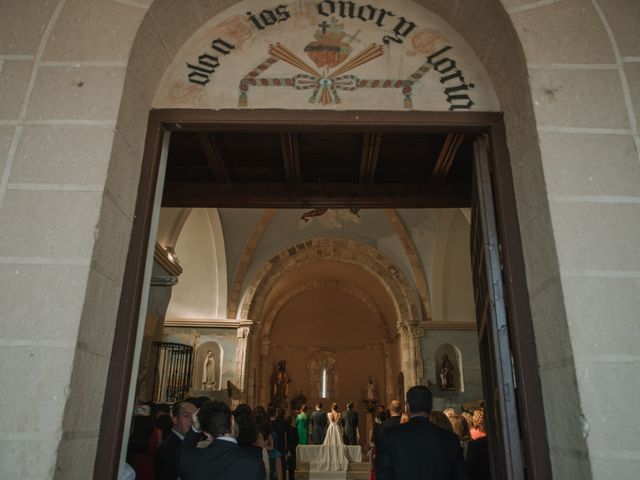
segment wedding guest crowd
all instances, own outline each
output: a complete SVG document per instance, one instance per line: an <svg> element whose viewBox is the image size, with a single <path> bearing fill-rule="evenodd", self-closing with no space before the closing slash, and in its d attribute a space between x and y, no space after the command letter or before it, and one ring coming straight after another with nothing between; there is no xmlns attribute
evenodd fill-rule
<svg viewBox="0 0 640 480"><path fill-rule="evenodd" d="M428 478L432 480L488 480L490 476L487 436L484 423L484 408L478 408L473 413L463 412L459 414L452 408L448 408L443 411L432 410L433 399L431 391L425 386L416 386L407 390L405 412L399 413L399 400L393 400L390 405L390 417L375 429L373 453L376 459L372 474L372 480L398 480L418 478Z"/></svg>
<svg viewBox="0 0 640 480"><path fill-rule="evenodd" d="M126 478L144 480L295 480L297 445L322 444L327 424L326 413L319 402L313 413L308 416L306 403L300 406L296 417L285 416L285 409L241 404L232 412L227 404L204 397L186 399L172 406L151 404L137 407L132 422L132 430L128 446ZM433 397L427 386L414 386L407 391L404 412L400 400L391 400L388 412L381 404L375 413L371 438L372 480L401 480L417 478L464 480L482 480L490 478L487 435L484 422L484 409L458 413L450 407L441 412L432 409ZM357 429L344 428L345 444L357 444ZM349 426L357 427L357 417L351 403L343 416L350 415Z"/></svg>

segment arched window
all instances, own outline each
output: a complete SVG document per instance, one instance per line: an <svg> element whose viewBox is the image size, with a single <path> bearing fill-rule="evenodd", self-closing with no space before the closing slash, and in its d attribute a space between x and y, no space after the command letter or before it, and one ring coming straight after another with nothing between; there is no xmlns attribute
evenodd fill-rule
<svg viewBox="0 0 640 480"><path fill-rule="evenodd" d="M339 381L338 366L335 358L330 352L324 351L314 353L307 363L307 368L309 373L309 377L311 381L311 397L326 399L332 398L334 399L339 397L338 388L338 379Z"/></svg>
<svg viewBox="0 0 640 480"><path fill-rule="evenodd" d="M325 399L329 397L328 384L328 372L326 367L322 367L322 383L321 394L321 398Z"/></svg>

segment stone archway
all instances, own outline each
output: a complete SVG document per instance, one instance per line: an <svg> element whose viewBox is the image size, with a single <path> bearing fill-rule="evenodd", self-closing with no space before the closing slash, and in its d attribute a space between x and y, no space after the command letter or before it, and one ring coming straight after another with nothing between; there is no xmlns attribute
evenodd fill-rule
<svg viewBox="0 0 640 480"><path fill-rule="evenodd" d="M417 325L422 320L419 316L420 306L418 298L402 272L388 259L373 247L358 241L330 237L311 239L283 250L264 263L263 267L256 273L247 289L240 308L240 320L254 322L247 348L247 364L245 371L256 373L250 382L245 374L244 389L250 402L258 395L255 383L257 379L262 379L266 373L260 370L269 351L268 342L263 341L268 335L275 313L263 311L269 293L282 275L291 270L306 264L322 260L332 260L356 265L370 273L382 285L393 302L396 317L395 321L401 345L401 367L407 378L407 384L412 385L422 381L423 373L423 365L420 346L422 331ZM392 395L392 372L390 366L386 366L385 374L388 393ZM389 358L390 331L386 339L381 339L386 358ZM372 302L365 299L365 304L373 308ZM351 294L359 294L352 289ZM289 298L296 295L290 292Z"/></svg>
<svg viewBox="0 0 640 480"><path fill-rule="evenodd" d="M319 289L327 288L344 292L351 296L356 300L364 304L371 314L373 321L379 328L382 334L379 340L379 350L384 358L384 379L386 400L393 397L393 360L391 347L397 335L392 335L380 309L374 300L364 291L348 283L336 280L315 280L299 286L281 296L269 309L256 334L260 348L260 359L257 365L255 379L257 383L254 388L256 398L258 403L265 404L267 400L267 387L271 371L264 366L269 365L268 359L272 346L271 331L278 314L289 301L308 292ZM337 386L337 377L331 377L333 384L331 390L334 394L338 391ZM317 351L315 355L332 355L323 349ZM317 379L317 369L313 370L311 378ZM315 385L312 380L311 385Z"/></svg>
<svg viewBox="0 0 640 480"><path fill-rule="evenodd" d="M521 219L522 229L529 228L533 236L524 240L528 264L535 273L536 285L549 291L548 278L559 278L556 257L541 258L535 247L539 238L553 238L545 188L532 192L529 178L540 178L541 166L525 59L511 20L500 1L494 0L480 1L464 6L464 12L458 12L458 3L445 0L424 1L417 2L439 15L473 44L484 63L500 99L505 115L510 150L513 157L527 158L528 162L521 163L515 172L514 184L525 219ZM157 0L151 6L139 29L129 60L129 69L125 82L118 119L111 158L110 170L104 190L117 206L101 214L99 225L104 230L115 226L115 232L127 239L133 220L135 193L138 182L146 129L146 121L152 97L166 66L176 51L192 33L209 18L236 2L223 2L198 8L190 2L172 2ZM565 342L545 341L543 335L538 345L538 350L548 348L552 362L564 348L555 345L569 343L564 310L558 315L545 314L543 307L539 314L542 326L561 323ZM116 278L124 270L126 245L114 245L106 236L97 239L94 250L96 257L109 257L117 267ZM69 404L77 403L84 389L75 389L94 374L80 369L74 370ZM81 331L90 331L103 321L92 314L96 307L95 300L88 299L82 319ZM127 378L130 361L112 363L110 376ZM136 320L128 318L122 326L113 327L120 341L136 330L128 323ZM576 383L573 362L569 361L571 367L562 371L563 383ZM61 444L59 461L64 464L69 447ZM177 26L174 21L176 9L180 10L184 20ZM102 389L107 373L93 380ZM98 284L103 281L98 274L93 274L89 281ZM542 308L545 299L531 301ZM111 305L116 311L117 299L111 298ZM495 30L501 33L500 41L495 41ZM548 390L549 398L558 397L552 390ZM556 419L561 415L560 409L555 408ZM553 291L557 293L560 288L556 281ZM107 413L103 425L113 416ZM543 215L535 218L542 205ZM110 336L113 323L106 326ZM555 254L555 248L552 241L549 247ZM118 328L125 330L120 336Z"/></svg>

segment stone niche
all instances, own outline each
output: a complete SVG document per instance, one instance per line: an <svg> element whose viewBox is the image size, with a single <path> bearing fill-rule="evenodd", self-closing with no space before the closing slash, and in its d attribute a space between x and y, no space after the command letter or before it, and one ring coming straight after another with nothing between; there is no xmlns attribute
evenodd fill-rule
<svg viewBox="0 0 640 480"><path fill-rule="evenodd" d="M193 388L197 390L205 390L203 382L204 365L209 351L213 352L214 363L215 361L214 374L215 384L213 390L221 390L223 387L226 388L226 381L223 386L222 370L223 358L223 351L220 345L216 342L212 341L208 341L199 346L195 354L195 360L193 372Z"/></svg>
<svg viewBox="0 0 640 480"><path fill-rule="evenodd" d="M464 380L462 354L459 348L450 343L443 343L436 349L435 358L435 368L434 375L437 385L440 390L455 392L464 392ZM450 377L450 384L444 388L440 379L441 370L444 364L448 364L452 371Z"/></svg>

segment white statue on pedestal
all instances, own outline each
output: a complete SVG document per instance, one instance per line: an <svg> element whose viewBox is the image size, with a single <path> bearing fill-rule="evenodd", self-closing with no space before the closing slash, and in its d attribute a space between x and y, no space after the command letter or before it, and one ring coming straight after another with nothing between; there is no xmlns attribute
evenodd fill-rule
<svg viewBox="0 0 640 480"><path fill-rule="evenodd" d="M211 351L208 351L205 360L203 368L202 381L202 388L206 390L207 389L213 389L215 386L215 362L213 354Z"/></svg>

